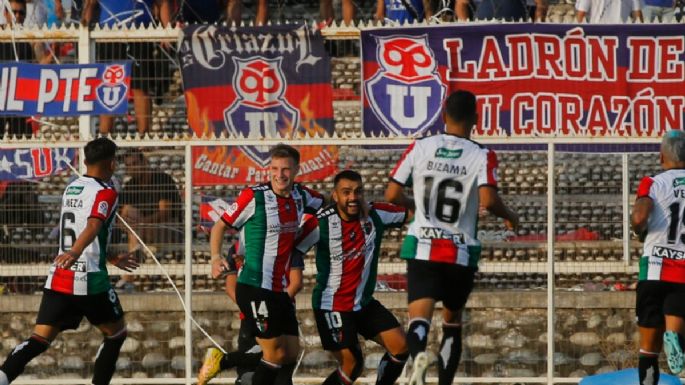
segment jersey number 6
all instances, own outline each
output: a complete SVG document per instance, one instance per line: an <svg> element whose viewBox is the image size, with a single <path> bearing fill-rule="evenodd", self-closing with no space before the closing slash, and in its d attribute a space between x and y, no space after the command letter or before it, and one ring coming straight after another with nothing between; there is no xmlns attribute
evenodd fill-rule
<svg viewBox="0 0 685 385"><path fill-rule="evenodd" d="M60 249L65 252L71 249L76 239L76 231L72 228L75 223L75 214L70 212L64 212L62 216L61 222L60 235Z"/></svg>

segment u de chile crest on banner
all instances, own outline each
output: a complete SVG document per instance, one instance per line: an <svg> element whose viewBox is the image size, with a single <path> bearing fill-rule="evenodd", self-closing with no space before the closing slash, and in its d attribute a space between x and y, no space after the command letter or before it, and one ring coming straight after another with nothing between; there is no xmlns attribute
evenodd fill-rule
<svg viewBox="0 0 685 385"><path fill-rule="evenodd" d="M190 129L198 136L214 133L254 139L265 138L298 139L333 132L333 116L330 59L324 49L323 39L319 32L304 26L281 26L232 28L209 25L193 25L184 29L179 51ZM258 183L268 181L267 167L269 160L269 146L207 146L193 148L193 179L199 184L235 183L240 184ZM337 149L333 146L309 146L299 148L301 154L300 181L319 180L335 172L337 165Z"/></svg>

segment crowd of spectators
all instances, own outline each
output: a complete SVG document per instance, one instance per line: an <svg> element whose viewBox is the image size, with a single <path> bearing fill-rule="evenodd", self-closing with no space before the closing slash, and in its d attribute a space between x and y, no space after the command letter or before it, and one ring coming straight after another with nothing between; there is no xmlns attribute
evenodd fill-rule
<svg viewBox="0 0 685 385"><path fill-rule="evenodd" d="M430 19L438 19L443 21L485 19L525 20L536 21L545 20L549 2L558 3L553 0L306 0L302 1L288 0L108 0L26 0L25 25L55 25L85 21L95 24L106 25L148 24L152 23L181 25L189 23L212 23L225 22L233 24L251 22L262 25L273 19L273 12L295 4L319 7L319 20L324 21L340 20L349 24L355 20L373 18L377 20L399 22ZM644 20L671 21L675 20L675 10L680 0L574 0L579 20L586 20L590 22L623 21L636 17L635 12L640 11ZM104 16L87 16L97 7ZM0 23L6 23L5 15L0 15Z"/></svg>
<svg viewBox="0 0 685 385"><path fill-rule="evenodd" d="M546 21L550 3L556 4L559 0L307 0L303 1L287 0L19 0L0 0L3 5L0 22L12 27L81 23L90 27L162 26L180 26L192 23L214 23L243 24L250 21L258 25L267 23L276 9L281 17L281 10L290 5L307 6L311 9L318 7L319 18L326 24L336 19L348 24L360 19L374 19L389 25L428 20L445 22L496 19L512 21ZM154 100L161 101L168 88L172 64L176 55L172 43L146 42L99 43L96 47L96 59L100 62L123 60L133 60L131 90L134 114L131 119L140 135L151 131ZM679 21L680 15L676 10L682 7L684 0L575 0L576 22L603 23L615 23L627 21L647 21L668 22ZM65 52L64 45L41 43L20 43L0 43L0 61L18 61L50 63ZM38 127L34 118L26 116L0 118L0 139L7 135L30 136ZM112 116L102 115L98 120L97 128L101 134L114 133L115 122ZM71 55L75 57L72 43Z"/></svg>

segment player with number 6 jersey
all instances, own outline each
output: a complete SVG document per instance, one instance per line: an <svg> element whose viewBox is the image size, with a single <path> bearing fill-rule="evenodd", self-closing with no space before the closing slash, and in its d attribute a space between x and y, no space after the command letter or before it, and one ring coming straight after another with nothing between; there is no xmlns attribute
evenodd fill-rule
<svg viewBox="0 0 685 385"><path fill-rule="evenodd" d="M77 328L84 317L103 333L103 340L95 359L92 385L108 385L114 372L119 353L127 334L123 311L116 293L111 286L106 267L106 260L129 273L139 266L131 253L107 256L107 246L117 202L117 192L108 184L116 167L116 144L107 138L99 138L88 143L84 149L87 173L67 186L62 199L59 252L52 265L44 290L33 333L28 339L14 348L0 368L0 385L7 385L22 373L28 362L48 349L52 341L64 330Z"/></svg>
<svg viewBox="0 0 685 385"><path fill-rule="evenodd" d="M59 246L59 254L70 251L78 235L83 232L87 224L89 218L97 218L104 222L96 238L84 249L82 254L70 269L65 269L55 264L50 267L49 274L45 285L46 289L67 294L82 295L95 294L106 291L111 287L106 267L107 247L118 200L117 193L113 187L106 182L90 176L81 176L72 182L66 187L62 200L62 207L60 219Z"/></svg>
<svg viewBox="0 0 685 385"><path fill-rule="evenodd" d="M640 263L636 300L636 311L640 337L638 368L640 384L657 384L659 377L658 357L663 345L670 370L676 375L681 373L685 365L683 350L683 344L685 333L685 133L681 130L672 130L665 134L661 144L660 159L664 171L655 176L643 178L639 185L631 219L633 229L645 243Z"/></svg>
<svg viewBox="0 0 685 385"><path fill-rule="evenodd" d="M303 224L296 248L299 253L306 253L311 247L316 246L316 264L317 268L316 285L313 291L312 304L319 333L324 349L332 352L341 365L324 380L324 385L349 385L361 375L364 362L357 335L361 334L365 339L379 342L387 351L379 365L377 385L392 385L401 373L408 355L404 333L394 315L373 298L381 240L386 229L402 227L408 216L407 210L401 207L384 203L371 203L368 207L364 199L361 174L351 170L344 170L335 176L332 197L335 203L319 212L317 216L310 218Z"/></svg>
<svg viewBox="0 0 685 385"><path fill-rule="evenodd" d="M439 358L439 385L452 384L461 352L461 314L472 288L480 254L480 243L476 237L479 210L481 206L496 216L503 218L507 227L513 229L517 226L518 216L504 205L497 192L497 159L495 153L470 139L471 130L477 121L476 96L467 91L456 91L446 99L442 113L447 132L415 141L409 146L390 175L391 180L386 191L386 200L415 210L415 218L403 243L401 257L407 260L409 326L406 339L415 365L409 385L423 385L429 358L425 352L430 324L436 301L443 301L443 336ZM412 200L404 194L403 187L412 187L414 196Z"/></svg>

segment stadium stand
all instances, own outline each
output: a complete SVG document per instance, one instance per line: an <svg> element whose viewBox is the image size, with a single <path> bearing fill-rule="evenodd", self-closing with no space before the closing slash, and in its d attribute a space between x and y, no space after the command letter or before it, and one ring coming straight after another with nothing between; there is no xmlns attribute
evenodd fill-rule
<svg viewBox="0 0 685 385"><path fill-rule="evenodd" d="M548 279L547 252L547 189L548 161L545 149L522 146L498 150L500 165L500 188L505 200L521 214L522 229L516 234L505 233L493 217L481 217L480 234L484 242L481 270L476 280L476 291L466 313L465 349L458 377L540 377L547 372L546 343L554 340L554 376L574 378L635 365L634 345L633 296L641 245L634 236L624 243L624 188L632 195L641 177L659 171L658 156L652 151L627 155L628 186L624 186L622 154L591 151L589 147L555 154L553 174L557 197L554 208L556 321L554 337L546 336ZM25 205L14 203L5 209L25 218L39 216L44 220L4 223L0 231L0 361L32 324L48 264L54 254L59 215L57 203L72 174L65 173L44 178L34 185L39 200ZM145 256L132 291L121 296L128 315L130 337L125 344L115 377L134 379L152 378L167 379L190 378L185 365L185 325L182 311L167 282L150 257ZM212 196L231 201L242 186L193 186L193 201L181 203L192 205L193 231L192 273L193 315L217 340L235 348L239 323L236 309L223 298L223 282L209 279L209 251L200 216L202 196ZM362 121L360 109L361 67L356 44L344 40L327 42L335 55L331 66L334 95L335 132L343 138L362 138ZM84 326L68 338L57 340L49 352L32 363L23 379L88 379L100 338L94 329ZM341 145L337 166L359 169L366 180L368 200L382 200L390 167L399 159L403 145L376 151L356 145ZM151 135L183 136L189 131L179 69L173 67L167 79L152 79L166 84L153 103ZM388 232L381 254L378 298L390 307L403 323L406 319L404 264L397 254L406 230ZM298 376L322 376L329 372L335 360L321 351L307 292L297 298L305 352ZM184 147L173 143L158 147L146 146L150 168L167 170L183 189L186 183ZM39 139L67 142L79 135L79 118L39 118ZM314 1L283 3L270 11L273 21L304 21L318 18L318 5ZM181 291L186 287L183 244L161 250L158 256ZM548 21L574 23L573 0L551 1ZM382 352L373 343L365 343L366 373L371 380ZM114 132L134 135L137 131L132 113L116 120ZM193 358L195 367L210 342L193 332ZM372 2L368 0L357 11L358 18L371 19L374 9ZM78 47L71 41L71 50L64 48L63 63L76 62ZM308 258L304 287L311 287L315 272ZM254 18L254 2L245 1L243 20ZM332 185L330 178L309 185L325 193ZM115 241L123 251L126 244L126 232L118 230ZM439 327L431 333L431 347L439 341ZM145 141L130 137L126 145L134 146ZM121 167L117 175L123 183L127 171ZM113 283L119 280L118 272L111 271ZM169 59L159 56L153 60L164 61Z"/></svg>

